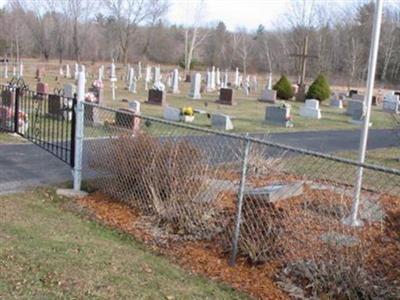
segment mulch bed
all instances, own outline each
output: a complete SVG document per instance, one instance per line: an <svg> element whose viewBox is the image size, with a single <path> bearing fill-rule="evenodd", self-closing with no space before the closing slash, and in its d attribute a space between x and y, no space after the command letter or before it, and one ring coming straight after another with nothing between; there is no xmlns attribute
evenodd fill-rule
<svg viewBox="0 0 400 300"><path fill-rule="evenodd" d="M253 264L243 255L239 256L234 267L228 265L229 252L225 252L221 244L215 241L207 241L185 240L178 234L169 232L164 226L158 226L155 217L144 216L138 211L126 204L113 201L108 197L96 192L85 198L76 201L82 207L104 223L128 233L154 250L165 255L192 272L202 274L208 277L228 283L233 287L261 299L286 299L291 298L277 285L276 276L285 264L302 260L313 259L327 255L332 250L320 237L327 232L335 232L356 237L360 243L352 249L356 256L359 249L368 249L365 262L369 267L377 270L391 280L400 280L400 235L399 230L400 198L388 195L380 195L379 200L380 204L384 206L387 216L383 226L381 222L367 224L361 228L346 227L339 220L340 208L349 208L351 203L351 197L343 193L339 194L335 189L313 188L305 183L303 195L279 202L276 206L282 213L281 226L285 230L278 242L280 250L271 254L271 259L262 264ZM276 181L287 182L292 182L300 179L293 176L289 177L285 175L280 177L275 176L271 177L252 178L250 181L253 186L264 186ZM234 212L236 197L235 193L226 193L221 199L223 206ZM334 248L339 254L341 250L347 254L348 248ZM228 175L223 178L228 179Z"/></svg>

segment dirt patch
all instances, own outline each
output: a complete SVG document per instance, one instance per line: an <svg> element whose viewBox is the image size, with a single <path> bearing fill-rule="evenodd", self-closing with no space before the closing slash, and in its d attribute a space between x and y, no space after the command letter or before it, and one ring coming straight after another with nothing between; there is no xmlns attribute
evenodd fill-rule
<svg viewBox="0 0 400 300"><path fill-rule="evenodd" d="M368 223L361 228L347 227L341 221L343 216L347 215L351 206L351 198L342 186L333 187L330 183L319 182L317 183L304 183L304 194L277 203L271 208L256 209L259 213L258 218L267 224L276 223L276 219L267 220L264 215L270 215L270 211L274 211L279 222L280 231L277 236L276 242L265 256L262 264L251 263L248 254L241 252L234 267L228 265L230 239L225 240L225 246L219 234L209 241L190 240L167 225L158 223L156 218L142 215L139 211L125 204L112 201L106 196L96 192L85 199L76 200L78 204L91 212L99 220L108 225L115 227L132 235L158 252L164 254L189 270L224 282L257 298L264 299L286 299L291 297L279 287L277 278L284 268L291 264L296 264L300 261L326 261L346 264L342 259L361 258L363 267L393 283L400 279L400 248L398 214L399 216L400 198L389 195L363 194L363 196L377 201L384 209L386 215L381 221ZM253 238L252 242L270 240L265 238L265 224L259 231L248 214L249 222L245 221L242 226L241 237ZM236 193L227 191L220 199L219 206L225 210L227 216L236 212ZM253 186L262 186L281 181L293 182L300 178L283 176L277 179L269 177L253 179L251 182ZM234 179L228 175L223 179ZM247 208L243 208L245 217ZM310 296L305 289L305 296Z"/></svg>

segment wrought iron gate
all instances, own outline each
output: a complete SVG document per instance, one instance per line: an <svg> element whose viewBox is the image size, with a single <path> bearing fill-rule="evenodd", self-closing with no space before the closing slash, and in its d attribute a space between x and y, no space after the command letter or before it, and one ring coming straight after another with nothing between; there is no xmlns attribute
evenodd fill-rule
<svg viewBox="0 0 400 300"><path fill-rule="evenodd" d="M0 108L0 130L14 132L49 152L72 167L74 166L74 159L75 123L76 119L75 112L76 102L77 104L76 95L72 97L65 96L62 90L56 91L52 94L44 93L40 93L30 90L23 80L12 79L7 85L1 85Z"/></svg>

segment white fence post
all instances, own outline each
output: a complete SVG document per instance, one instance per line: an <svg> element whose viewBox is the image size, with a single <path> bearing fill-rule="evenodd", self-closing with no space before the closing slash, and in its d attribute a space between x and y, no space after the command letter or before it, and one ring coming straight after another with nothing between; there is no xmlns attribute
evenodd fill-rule
<svg viewBox="0 0 400 300"><path fill-rule="evenodd" d="M79 72L78 79L77 104L75 108L76 112L75 142L75 146L74 153L75 157L74 161L73 180L73 188L75 192L79 192L81 190L82 174L82 156L83 148L84 126L84 103L85 85L86 81L85 74L84 70Z"/></svg>
<svg viewBox="0 0 400 300"><path fill-rule="evenodd" d="M371 41L371 45L369 57L368 75L366 96L364 100L366 103L366 113L361 133L359 153L358 161L361 163L365 163L366 150L368 138L368 132L370 120L372 98L375 78L376 64L378 55L382 13L383 0L376 0L374 20ZM358 169L351 214L346 218L344 220L344 224L352 226L362 226L363 222L358 217L363 177L363 168L361 165Z"/></svg>

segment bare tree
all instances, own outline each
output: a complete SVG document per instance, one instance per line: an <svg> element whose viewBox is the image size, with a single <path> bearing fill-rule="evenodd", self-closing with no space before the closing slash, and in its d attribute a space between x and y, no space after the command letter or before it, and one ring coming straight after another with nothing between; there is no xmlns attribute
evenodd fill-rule
<svg viewBox="0 0 400 300"><path fill-rule="evenodd" d="M185 30L185 47L184 51L185 63L185 71L187 75L190 72L193 56L195 49L201 45L208 35L209 31L200 29L203 20L203 16L205 8L204 0L199 0L196 5L195 8L193 20L193 25Z"/></svg>
<svg viewBox="0 0 400 300"><path fill-rule="evenodd" d="M114 17L116 21L116 26L119 42L120 49L122 53L122 59L125 64L128 62L128 52L131 41L137 31L139 24L148 21L156 21L164 14L165 14L168 8L168 2L165 0L106 0L105 3L110 15Z"/></svg>

